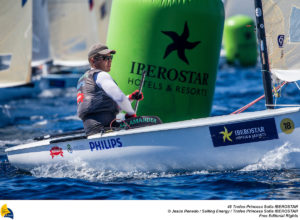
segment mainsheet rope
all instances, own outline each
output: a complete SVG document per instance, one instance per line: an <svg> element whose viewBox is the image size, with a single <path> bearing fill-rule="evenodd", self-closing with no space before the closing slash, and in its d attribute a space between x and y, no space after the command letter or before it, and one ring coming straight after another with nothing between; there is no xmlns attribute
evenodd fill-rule
<svg viewBox="0 0 300 220"><path fill-rule="evenodd" d="M238 114L244 111L259 101L265 97L265 95L263 95L261 96L248 104L241 108L231 113L231 115L234 114ZM279 85L275 88L271 91L274 93L277 93L282 87L288 83L289 82L284 81L286 82L284 82L280 85Z"/></svg>
<svg viewBox="0 0 300 220"><path fill-rule="evenodd" d="M112 126L113 122L117 121L118 120L122 122L129 128L130 128L129 124L128 123L127 124L125 120L115 118L115 119L112 120L110 124L110 130L113 130Z"/></svg>

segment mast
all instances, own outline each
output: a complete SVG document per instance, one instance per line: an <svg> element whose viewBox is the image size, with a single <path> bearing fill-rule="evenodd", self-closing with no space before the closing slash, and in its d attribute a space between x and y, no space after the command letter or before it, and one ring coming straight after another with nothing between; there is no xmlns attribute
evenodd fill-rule
<svg viewBox="0 0 300 220"><path fill-rule="evenodd" d="M264 21L262 6L262 4L261 0L255 0L256 18L257 28L257 36L259 41L260 49L260 55L262 66L262 74L264 89L265 97L266 101L267 109L273 109L274 107L269 105L273 105L272 84L270 70L268 56L267 46L266 41Z"/></svg>

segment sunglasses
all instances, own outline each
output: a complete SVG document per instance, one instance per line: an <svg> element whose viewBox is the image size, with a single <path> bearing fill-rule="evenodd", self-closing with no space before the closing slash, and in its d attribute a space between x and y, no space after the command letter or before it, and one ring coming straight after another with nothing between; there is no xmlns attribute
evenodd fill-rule
<svg viewBox="0 0 300 220"><path fill-rule="evenodd" d="M111 56L95 56L94 59L98 61L99 60L101 59L105 61L108 61L113 59L113 58L112 54Z"/></svg>

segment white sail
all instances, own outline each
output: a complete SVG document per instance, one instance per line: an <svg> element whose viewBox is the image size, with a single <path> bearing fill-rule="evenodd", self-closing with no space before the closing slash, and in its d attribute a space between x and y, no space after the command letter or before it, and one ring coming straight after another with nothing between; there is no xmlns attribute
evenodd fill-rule
<svg viewBox="0 0 300 220"><path fill-rule="evenodd" d="M50 23L50 44L51 56L55 65L74 66L88 65L87 56L90 47L99 41L98 30L98 26L96 14L91 8L88 0L49 0L48 4Z"/></svg>
<svg viewBox="0 0 300 220"><path fill-rule="evenodd" d="M263 11L265 27L267 45L269 60L270 69L271 73L281 80L290 82L300 80L300 8L300 0L262 0Z"/></svg>
<svg viewBox="0 0 300 220"><path fill-rule="evenodd" d="M226 19L232 16L239 15L245 15L251 17L255 22L255 13L254 4L254 0L223 0L225 11L225 17Z"/></svg>
<svg viewBox="0 0 300 220"><path fill-rule="evenodd" d="M96 13L98 24L99 38L99 42L106 44L107 39L107 35L109 23L111 8L112 4L112 0L95 0L94 2L94 6L92 10L94 10L94 13Z"/></svg>
<svg viewBox="0 0 300 220"><path fill-rule="evenodd" d="M37 66L51 60L50 56L49 43L49 30L48 11L48 7L47 0L34 0L33 3L33 26L32 47L33 45L32 52L32 66Z"/></svg>
<svg viewBox="0 0 300 220"><path fill-rule="evenodd" d="M29 83L31 80L31 68L32 46L32 0L22 1L0 0L0 48L0 88L10 87L17 86Z"/></svg>

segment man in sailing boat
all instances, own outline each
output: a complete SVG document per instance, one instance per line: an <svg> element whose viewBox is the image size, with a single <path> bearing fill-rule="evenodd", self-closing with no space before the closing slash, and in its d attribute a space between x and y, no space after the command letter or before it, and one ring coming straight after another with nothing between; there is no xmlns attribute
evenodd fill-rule
<svg viewBox="0 0 300 220"><path fill-rule="evenodd" d="M85 131L87 135L95 134L101 132L105 127L109 127L111 123L115 127L119 126L115 119L120 110L127 112L125 119L137 116L131 105L131 101L136 100L142 100L144 95L137 90L127 97L117 85L108 72L110 72L113 55L117 51L109 49L106 45L98 44L92 46L88 54L88 58L91 68L79 80L77 86L77 114L82 119Z"/></svg>

